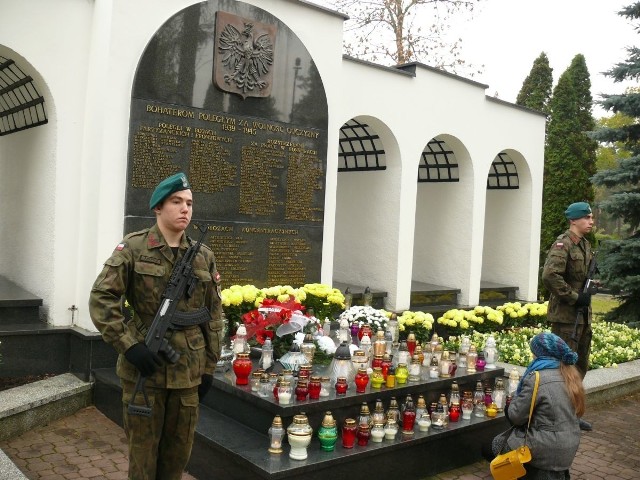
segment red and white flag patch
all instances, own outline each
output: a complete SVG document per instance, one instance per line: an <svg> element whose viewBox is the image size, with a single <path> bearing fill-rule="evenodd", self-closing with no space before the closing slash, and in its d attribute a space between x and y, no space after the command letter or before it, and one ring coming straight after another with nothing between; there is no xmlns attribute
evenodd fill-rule
<svg viewBox="0 0 640 480"><path fill-rule="evenodd" d="M565 245L561 242L557 242L555 245L555 248L563 248L564 246Z"/></svg>
<svg viewBox="0 0 640 480"><path fill-rule="evenodd" d="M126 247L126 243L119 243L116 248L117 251L121 251Z"/></svg>

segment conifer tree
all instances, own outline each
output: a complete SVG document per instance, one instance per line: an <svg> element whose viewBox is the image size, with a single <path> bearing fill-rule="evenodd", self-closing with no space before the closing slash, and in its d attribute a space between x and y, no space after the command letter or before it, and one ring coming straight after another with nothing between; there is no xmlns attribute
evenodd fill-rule
<svg viewBox="0 0 640 480"><path fill-rule="evenodd" d="M534 61L531 71L524 81L516 100L516 104L548 114L548 104L551 96L553 83L552 68L550 67L549 60L545 52L542 52L538 58Z"/></svg>
<svg viewBox="0 0 640 480"><path fill-rule="evenodd" d="M590 89L590 80L584 56L578 53L573 59L570 66L560 77L548 105L550 117L547 127L547 145L545 151L540 257L542 266L549 248L556 237L569 227L563 212L569 204L580 201L593 202L594 190L589 178L595 173L597 143L586 134L594 129L595 122L591 114L592 100Z"/></svg>
<svg viewBox="0 0 640 480"><path fill-rule="evenodd" d="M638 228L640 224L640 122L640 92L636 89L629 89L622 95L603 95L600 103L606 110L632 117L637 121L625 125L601 128L594 133L593 137L602 142L622 142L627 150L632 154L628 157L620 156L614 168L598 172L592 179L596 185L608 187L617 190L599 206L604 210L624 220L629 226L630 234L624 239L604 241L599 255L600 263L600 274L603 282L621 301L621 305L608 314L607 320L623 322L637 321L640 310L640 232ZM616 65L606 74L618 82L627 79L636 80L640 79L640 48L631 47L626 49L629 56L627 60ZM640 1L623 8L618 14L634 21L640 20Z"/></svg>

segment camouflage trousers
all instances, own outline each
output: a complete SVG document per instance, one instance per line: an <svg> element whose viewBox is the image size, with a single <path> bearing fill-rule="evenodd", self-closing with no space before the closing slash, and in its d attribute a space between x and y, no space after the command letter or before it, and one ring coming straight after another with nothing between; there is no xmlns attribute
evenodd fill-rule
<svg viewBox="0 0 640 480"><path fill-rule="evenodd" d="M576 332L578 341L572 339L575 326L574 324L552 322L551 325L552 332L557 335L565 341L571 349L575 351L578 355L578 360L576 365L583 379L588 371L589 359L591 347L592 331L590 324L578 324Z"/></svg>
<svg viewBox="0 0 640 480"><path fill-rule="evenodd" d="M180 480L191 454L195 429L198 418L198 387L182 389L163 389L144 387L152 410L151 417L128 414L127 408L133 394L135 383L121 379L123 389L123 407L124 429L128 440L129 454L129 480ZM140 391L133 402L137 405L145 405L144 396Z"/></svg>

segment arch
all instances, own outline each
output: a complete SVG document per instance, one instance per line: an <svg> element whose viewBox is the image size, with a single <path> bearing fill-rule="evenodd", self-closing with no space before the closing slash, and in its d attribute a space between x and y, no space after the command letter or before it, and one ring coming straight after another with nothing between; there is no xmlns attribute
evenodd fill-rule
<svg viewBox="0 0 640 480"><path fill-rule="evenodd" d="M380 289L386 291L395 291L398 236L398 212L400 201L401 177L401 162L398 141L388 126L379 119L364 115L352 118L343 124L342 132L348 131L353 138L348 143L361 149L357 155L349 155L350 160L354 159L354 168L340 169L337 178L333 270L334 281ZM356 134L362 134L365 138L355 139ZM373 166L370 161L372 156L376 159Z"/></svg>
<svg viewBox="0 0 640 480"><path fill-rule="evenodd" d="M453 289L468 290L471 248L471 233L469 229L472 222L473 210L469 207L473 202L474 185L473 178L473 166L469 151L460 139L449 134L439 134L430 139L426 144L419 159L418 188L417 187L412 277L412 281L421 282Z"/></svg>
<svg viewBox="0 0 640 480"><path fill-rule="evenodd" d="M54 278L54 257L49 248L43 248L43 243L52 247L55 236L55 217L57 142L57 133L54 103L48 86L35 66L19 53L4 45L0 45L0 56L13 75L23 74L18 83L18 91L14 91L16 104L8 109L4 104L2 108L5 113L16 107L25 107L24 119L18 119L0 140L0 202L4 207L0 216L0 243L3 247L0 251L0 274L17 284L28 288L31 293L43 299L42 315L47 316L54 300L55 282L48 280ZM46 121L37 113L31 112L32 108L40 109L45 103L49 106ZM46 123L52 124L44 128L31 128ZM25 95L22 99L20 93Z"/></svg>
<svg viewBox="0 0 640 480"><path fill-rule="evenodd" d="M496 165L508 166L509 172L501 177L493 177L502 185L492 187L488 185L486 193L483 248L481 277L483 281L506 286L517 287L520 292L517 297L522 298L527 296L530 280L528 265L533 256L537 257L538 249L533 247L533 232L537 231L532 224L532 176L528 163L521 153L512 149L504 149L496 155L487 175L488 183L492 180Z"/></svg>

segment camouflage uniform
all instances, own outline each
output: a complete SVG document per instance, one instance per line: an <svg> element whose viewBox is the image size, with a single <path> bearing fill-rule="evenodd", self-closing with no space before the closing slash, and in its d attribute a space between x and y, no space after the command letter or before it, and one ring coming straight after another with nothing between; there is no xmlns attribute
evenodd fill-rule
<svg viewBox="0 0 640 480"><path fill-rule="evenodd" d="M130 465L129 478L136 480L159 480L180 479L190 456L198 413L198 388L203 374L213 374L221 348L223 322L220 295L219 279L213 252L203 244L193 263L194 272L199 280L191 297L180 301L176 310L189 313L205 306L211 312L211 320L202 325L191 326L181 330L170 329L167 335L170 344L181 357L176 364L167 363L146 380L145 387L153 413L151 417L128 415L127 410L139 371L125 358L124 352L137 343L142 342L152 322L176 260L156 224L152 228L127 235L106 261L92 288L90 296L90 316L106 342L112 345L118 353L117 372L122 381L125 430L129 441ZM134 318L127 323L121 310L121 297L126 297L134 312ZM178 257L182 256L190 245L184 234L179 249ZM134 403L145 405L143 393L137 393Z"/></svg>
<svg viewBox="0 0 640 480"><path fill-rule="evenodd" d="M586 319L582 314L578 316L577 342L571 339L578 314L575 304L580 290L584 285L592 255L591 245L588 241L567 230L557 238L549 250L542 274L542 281L550 293L548 312L548 318L551 323L553 333L561 337L579 355L577 366L583 378L588 370L588 366L592 335L591 324L591 307L588 307L588 314Z"/></svg>

